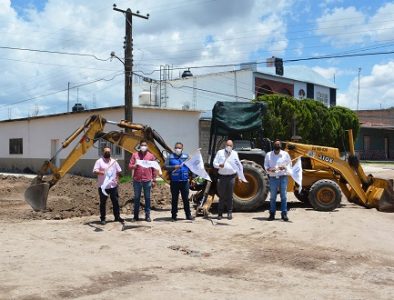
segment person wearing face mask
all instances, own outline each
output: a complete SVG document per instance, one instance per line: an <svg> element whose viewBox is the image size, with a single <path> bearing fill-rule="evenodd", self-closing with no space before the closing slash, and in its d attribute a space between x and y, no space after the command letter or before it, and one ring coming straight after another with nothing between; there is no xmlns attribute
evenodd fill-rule
<svg viewBox="0 0 394 300"><path fill-rule="evenodd" d="M133 154L130 160L128 168L133 172L134 205L134 214L133 221L139 221L139 217L140 201L142 189L144 190L145 204L145 219L147 222L151 222L150 214L151 200L151 188L154 188L156 184L156 172L154 168L145 168L137 164L137 160L146 160L155 161L156 159L154 155L148 151L147 141L141 139L140 144L139 151Z"/></svg>
<svg viewBox="0 0 394 300"><path fill-rule="evenodd" d="M175 145L174 153L172 153L166 158L165 165L166 170L170 173L170 187L172 198L171 206L172 206L171 212L173 221L177 221L178 203L179 192L180 193L183 201L183 204L186 217L187 220L193 220L190 209L189 199L189 169L184 163L189 157L187 154L183 153L183 145L181 142L177 142Z"/></svg>
<svg viewBox="0 0 394 300"><path fill-rule="evenodd" d="M217 189L219 197L218 212L218 220L221 220L224 208L224 203L226 203L228 213L227 216L230 221L232 218L233 195L236 173L230 162L235 159L239 160L237 152L233 148L233 144L232 140L227 140L226 143L225 149L222 149L217 152L213 164L214 168L218 169L218 174Z"/></svg>
<svg viewBox="0 0 394 300"><path fill-rule="evenodd" d="M269 177L270 193L270 209L268 221L269 219L270 221L275 220L277 192L279 188L280 193L281 203L281 216L282 220L287 221L289 220L287 214L287 190L288 178L286 168L287 165L291 164L291 159L289 155L286 151L281 150L281 142L279 139L275 139L273 146L274 150L270 152L268 152L265 158L264 165L265 169L268 173Z"/></svg>
<svg viewBox="0 0 394 300"><path fill-rule="evenodd" d="M100 200L100 220L102 225L106 225L106 202L109 195L112 202L114 218L114 221L117 221L123 223L124 221L120 216L118 186L118 179L122 171L121 168L116 160L111 158L111 149L108 147L104 147L103 152L103 157L102 157L96 161L93 169L93 173L98 176L98 188ZM109 172L114 174L113 178L110 180L109 184L105 187L105 191L107 195L104 194L101 187L103 184L108 173Z"/></svg>

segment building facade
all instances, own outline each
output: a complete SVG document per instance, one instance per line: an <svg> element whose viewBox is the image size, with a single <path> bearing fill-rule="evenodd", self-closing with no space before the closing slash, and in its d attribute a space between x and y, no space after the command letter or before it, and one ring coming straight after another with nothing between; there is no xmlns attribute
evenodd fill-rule
<svg viewBox="0 0 394 300"><path fill-rule="evenodd" d="M167 107L187 109L196 109L206 112L203 117L209 116L212 109L216 101L250 101L261 95L277 93L292 96L297 99L302 99L307 98L314 99L323 103L327 106L336 106L336 85L309 68L302 66L289 66L284 69L284 76L275 75L275 69L266 67L262 68L253 63L241 65L241 69L231 71L212 73L193 76L189 70L187 76L174 79L163 80L159 82L153 81L144 84L144 90L140 95L140 105L155 105L161 107ZM171 78L171 76L167 76L164 78Z"/></svg>
<svg viewBox="0 0 394 300"><path fill-rule="evenodd" d="M84 124L85 120L91 115L98 114L109 120L118 122L124 118L124 106L98 109L44 116L11 120L0 121L0 132L3 142L0 146L0 171L27 172L37 172L45 160L52 158L65 140L80 126ZM199 125L200 111L187 110L138 107L134 107L133 119L134 123L146 124L157 131L171 148L178 141L182 141L185 146L185 151L191 152L198 148L199 142ZM96 143L75 165L70 172L76 174L91 176L95 160L100 157L102 146L107 142L103 140ZM58 153L56 164L61 163L75 146L77 141ZM123 150L110 144L113 149L113 156L123 165ZM115 125L107 124L104 131L122 130Z"/></svg>
<svg viewBox="0 0 394 300"><path fill-rule="evenodd" d="M356 111L360 121L360 130L356 140L355 149L358 155L361 160L394 160L394 108L389 109L375 110L362 110Z"/></svg>

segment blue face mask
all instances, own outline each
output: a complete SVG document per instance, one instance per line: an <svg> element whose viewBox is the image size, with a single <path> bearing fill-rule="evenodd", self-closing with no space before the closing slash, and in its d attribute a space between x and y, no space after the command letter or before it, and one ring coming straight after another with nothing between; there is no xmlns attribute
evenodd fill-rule
<svg viewBox="0 0 394 300"><path fill-rule="evenodd" d="M175 152L177 155L181 155L182 153L182 149L178 148L175 148Z"/></svg>

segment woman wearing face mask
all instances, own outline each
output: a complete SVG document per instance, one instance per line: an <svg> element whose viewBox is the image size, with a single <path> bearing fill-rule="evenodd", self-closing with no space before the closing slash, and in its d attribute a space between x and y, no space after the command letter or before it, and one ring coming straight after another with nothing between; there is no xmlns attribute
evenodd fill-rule
<svg viewBox="0 0 394 300"><path fill-rule="evenodd" d="M218 220L222 219L222 215L224 207L224 203L226 203L228 214L227 216L230 221L232 218L233 192L235 183L236 173L230 162L230 161L235 159L239 161L238 154L233 148L233 144L232 140L227 140L225 149L222 149L217 152L213 164L214 168L217 168L219 175L217 183L217 189L219 197L218 214Z"/></svg>
<svg viewBox="0 0 394 300"><path fill-rule="evenodd" d="M276 139L273 146L274 150L270 152L268 152L265 158L264 166L269 175L270 191L270 212L268 220L273 221L275 218L277 192L279 188L281 200L281 214L282 220L287 221L289 220L287 214L287 190L288 178L286 168L287 165L291 164L291 159L289 155L286 151L281 150L281 140Z"/></svg>
<svg viewBox="0 0 394 300"><path fill-rule="evenodd" d="M132 155L129 165L129 169L133 171L133 178L134 200L134 221L139 221L139 216L140 200L142 189L144 190L145 204L145 219L147 222L151 222L150 214L151 200L151 188L156 186L156 172L154 168L145 168L137 164L137 160L148 160L152 161L156 160L155 156L151 153L148 150L147 142L144 140L140 140L140 150Z"/></svg>
<svg viewBox="0 0 394 300"><path fill-rule="evenodd" d="M184 209L187 220L192 220L189 201L189 169L184 163L189 157L187 154L183 153L183 145L181 142L177 142L175 145L174 153L170 154L165 161L165 165L166 169L170 174L170 178L171 180L170 185L172 197L172 207L171 212L173 221L177 221L178 203L179 192L180 193L183 201Z"/></svg>

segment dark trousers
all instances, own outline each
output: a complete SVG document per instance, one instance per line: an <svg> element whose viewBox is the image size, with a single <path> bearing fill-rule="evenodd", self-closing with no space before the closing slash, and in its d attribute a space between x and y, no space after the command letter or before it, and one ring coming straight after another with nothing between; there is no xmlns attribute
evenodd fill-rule
<svg viewBox="0 0 394 300"><path fill-rule="evenodd" d="M172 197L172 207L171 211L173 219L177 216L178 208L178 201L179 193L181 193L181 195L183 202L184 209L186 216L187 217L191 216L190 206L188 196L189 198L189 182L187 181L171 181L170 186L171 193Z"/></svg>
<svg viewBox="0 0 394 300"><path fill-rule="evenodd" d="M105 190L108 195L109 195L112 202L113 208L113 212L115 219L116 220L120 218L120 212L118 198L119 200L118 187L114 187L114 188L107 189ZM98 188L99 192L100 200L100 218L103 222L106 218L106 203L108 196L105 196L102 192L101 188Z"/></svg>
<svg viewBox="0 0 394 300"><path fill-rule="evenodd" d="M235 181L235 175L219 175L217 183L217 189L219 197L218 212L219 215L222 215L224 208L224 204L226 203L227 208L228 212L232 212L233 202L233 193Z"/></svg>

